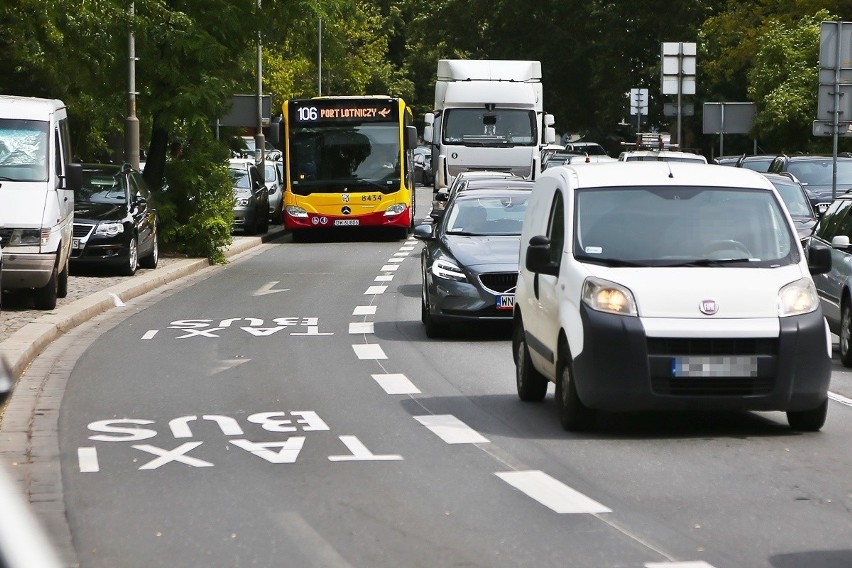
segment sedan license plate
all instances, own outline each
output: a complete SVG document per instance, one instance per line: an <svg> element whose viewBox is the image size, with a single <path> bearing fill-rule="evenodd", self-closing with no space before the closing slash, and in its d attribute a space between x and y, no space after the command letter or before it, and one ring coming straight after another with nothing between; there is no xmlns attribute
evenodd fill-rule
<svg viewBox="0 0 852 568"><path fill-rule="evenodd" d="M355 226L359 225L359 219L337 219L333 221L335 226Z"/></svg>
<svg viewBox="0 0 852 568"><path fill-rule="evenodd" d="M515 295L501 295L496 297L496 308L499 310L511 310L514 308L515 300Z"/></svg>
<svg viewBox="0 0 852 568"><path fill-rule="evenodd" d="M79 249L83 248L83 244L79 238L74 238L72 241L72 248L75 249Z"/></svg>
<svg viewBox="0 0 852 568"><path fill-rule="evenodd" d="M735 377L756 377L758 372L757 356L683 356L672 358L672 377L679 378Z"/></svg>

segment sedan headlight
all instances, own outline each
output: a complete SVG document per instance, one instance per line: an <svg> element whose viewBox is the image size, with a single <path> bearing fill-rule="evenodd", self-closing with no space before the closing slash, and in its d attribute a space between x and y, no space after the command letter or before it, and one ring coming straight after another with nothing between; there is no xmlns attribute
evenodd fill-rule
<svg viewBox="0 0 852 568"><path fill-rule="evenodd" d="M590 277L585 280L582 291L582 301L591 308L598 311L622 315L637 316L638 312L634 296L628 288L607 280Z"/></svg>
<svg viewBox="0 0 852 568"><path fill-rule="evenodd" d="M98 225L95 232L97 235L113 237L124 232L124 227L122 223L118 222L105 222Z"/></svg>
<svg viewBox="0 0 852 568"><path fill-rule="evenodd" d="M249 205L251 200L248 198L242 197L244 198L238 198L235 200L236 206L241 207L245 207Z"/></svg>
<svg viewBox="0 0 852 568"><path fill-rule="evenodd" d="M386 216L394 216L402 214L406 209L406 204L394 204L387 209L384 214Z"/></svg>
<svg viewBox="0 0 852 568"><path fill-rule="evenodd" d="M431 270L433 275L439 278L463 282L467 280L466 276L456 264L446 259L438 259L432 265Z"/></svg>
<svg viewBox="0 0 852 568"><path fill-rule="evenodd" d="M819 305L819 297L813 282L810 278L804 278L790 283L780 289L778 295L778 313L779 317L784 317L805 314L815 311Z"/></svg>
<svg viewBox="0 0 852 568"><path fill-rule="evenodd" d="M297 206L289 205L285 208L286 213L290 216L296 218L307 218L308 214L305 209Z"/></svg>

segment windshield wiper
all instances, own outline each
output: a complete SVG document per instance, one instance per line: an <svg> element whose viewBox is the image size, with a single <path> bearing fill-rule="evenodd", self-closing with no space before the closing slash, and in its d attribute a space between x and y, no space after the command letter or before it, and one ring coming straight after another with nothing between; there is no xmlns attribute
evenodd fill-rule
<svg viewBox="0 0 852 568"><path fill-rule="evenodd" d="M603 258L586 255L579 255L574 258L581 262L587 262L612 267L646 267L651 266L646 262L630 261L619 259L607 258Z"/></svg>
<svg viewBox="0 0 852 568"><path fill-rule="evenodd" d="M695 259L683 262L673 264L659 265L662 267L708 267L719 266L728 264L747 263L752 262L754 259L746 258L731 258L729 259Z"/></svg>
<svg viewBox="0 0 852 568"><path fill-rule="evenodd" d="M446 232L447 235L460 236L486 236L479 233L470 232L466 231L453 231L451 230Z"/></svg>

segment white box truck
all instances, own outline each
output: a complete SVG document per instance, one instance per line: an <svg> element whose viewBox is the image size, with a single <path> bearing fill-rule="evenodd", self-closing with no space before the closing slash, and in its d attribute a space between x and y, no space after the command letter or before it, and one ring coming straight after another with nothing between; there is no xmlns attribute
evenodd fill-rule
<svg viewBox="0 0 852 568"><path fill-rule="evenodd" d="M74 193L82 186L82 166L72 163L68 117L65 105L60 100L2 95L0 99L0 243L3 249L2 288L7 289L33 289L35 308L40 309L54 309L57 298L67 295L68 270L73 231Z"/></svg>
<svg viewBox="0 0 852 568"><path fill-rule="evenodd" d="M541 80L541 66L539 61L500 60L447 60L438 61L434 111L425 115L424 140L432 146L434 182L434 191L447 186L459 172L479 170L493 170L509 172L532 179L540 169L540 147L555 142L554 117L543 112L543 90Z"/></svg>

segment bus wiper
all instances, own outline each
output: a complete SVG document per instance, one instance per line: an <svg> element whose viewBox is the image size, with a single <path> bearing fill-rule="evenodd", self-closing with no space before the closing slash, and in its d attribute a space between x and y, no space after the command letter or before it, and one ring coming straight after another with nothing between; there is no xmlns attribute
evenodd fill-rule
<svg viewBox="0 0 852 568"><path fill-rule="evenodd" d="M712 259L708 259L695 259L683 262L673 264L659 265L662 267L707 267L720 266L728 264L747 263L752 262L753 259L747 258Z"/></svg>
<svg viewBox="0 0 852 568"><path fill-rule="evenodd" d="M612 267L645 267L650 266L647 262L629 261L620 259L604 258L586 255L576 255L575 260L582 262L586 262Z"/></svg>
<svg viewBox="0 0 852 568"><path fill-rule="evenodd" d="M354 179L355 183L361 183L369 185L377 188L382 191L386 190L390 186L387 184L381 184L375 181L367 179L361 178ZM390 181L392 180L387 180Z"/></svg>

